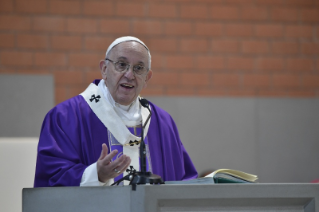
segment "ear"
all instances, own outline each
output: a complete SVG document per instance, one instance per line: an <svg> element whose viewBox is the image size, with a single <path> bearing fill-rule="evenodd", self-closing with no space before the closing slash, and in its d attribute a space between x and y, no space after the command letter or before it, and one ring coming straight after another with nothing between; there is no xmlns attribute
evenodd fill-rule
<svg viewBox="0 0 319 212"><path fill-rule="evenodd" d="M102 76L103 79L106 80L106 70L107 66L105 60L101 60L99 64Z"/></svg>
<svg viewBox="0 0 319 212"><path fill-rule="evenodd" d="M143 87L143 88L147 87L147 85L148 81L152 78L152 74L153 74L152 70L149 70L146 76L145 83Z"/></svg>

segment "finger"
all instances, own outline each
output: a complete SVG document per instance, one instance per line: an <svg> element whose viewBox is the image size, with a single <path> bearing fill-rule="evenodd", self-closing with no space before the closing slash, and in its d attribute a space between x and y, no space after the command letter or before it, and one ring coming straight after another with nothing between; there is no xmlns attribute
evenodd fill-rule
<svg viewBox="0 0 319 212"><path fill-rule="evenodd" d="M130 157L126 156L127 155L123 155L118 159L117 163L111 164L114 165L116 169L120 171L122 173L126 170L129 165L130 165L131 161Z"/></svg>
<svg viewBox="0 0 319 212"><path fill-rule="evenodd" d="M102 145L102 149L101 154L99 158L99 160L102 160L105 156L106 158L106 156L108 152L108 148L106 144L104 142Z"/></svg>
<svg viewBox="0 0 319 212"><path fill-rule="evenodd" d="M107 165L111 163L109 162L111 162L113 157L115 157L118 152L118 150L113 150L113 151L109 153L109 154L104 157L104 159L102 159L102 163L103 165ZM111 165L113 163L112 161Z"/></svg>

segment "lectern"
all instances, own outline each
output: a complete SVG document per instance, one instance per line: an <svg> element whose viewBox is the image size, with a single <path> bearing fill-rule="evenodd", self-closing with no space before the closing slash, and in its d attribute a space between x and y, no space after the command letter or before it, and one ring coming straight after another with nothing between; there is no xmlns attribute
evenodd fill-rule
<svg viewBox="0 0 319 212"><path fill-rule="evenodd" d="M284 212L319 212L319 184L267 184L258 183L254 184L231 184L169 185L138 185L134 192L130 186L104 187L64 187L42 188L27 188L23 189L23 212L90 212L98 211L125 212L154 212L159 211L163 212L192 211L237 212L242 211L259 212L264 211L273 212L277 211Z"/></svg>

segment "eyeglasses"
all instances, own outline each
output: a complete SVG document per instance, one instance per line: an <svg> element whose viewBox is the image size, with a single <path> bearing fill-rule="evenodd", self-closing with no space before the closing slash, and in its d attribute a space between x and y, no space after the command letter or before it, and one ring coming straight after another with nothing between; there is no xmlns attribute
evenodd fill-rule
<svg viewBox="0 0 319 212"><path fill-rule="evenodd" d="M115 69L116 71L121 73L129 70L129 69L131 65L128 63L123 61L119 61L115 62L107 58L104 60L107 60L113 63L115 67ZM138 75L142 75L147 73L149 71L142 65L134 65L133 68L133 72Z"/></svg>

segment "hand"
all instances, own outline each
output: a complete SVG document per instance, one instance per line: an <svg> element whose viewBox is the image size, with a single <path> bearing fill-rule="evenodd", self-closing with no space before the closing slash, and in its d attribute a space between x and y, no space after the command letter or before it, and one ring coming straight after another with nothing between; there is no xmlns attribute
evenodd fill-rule
<svg viewBox="0 0 319 212"><path fill-rule="evenodd" d="M97 168L98 178L100 182L105 182L108 180L116 177L123 173L128 167L130 165L131 161L130 157L123 155L111 162L112 158L118 153L118 150L114 150L108 154L108 148L107 146L104 142L102 145L102 149L100 157L97 162ZM116 168L118 172L115 171Z"/></svg>

